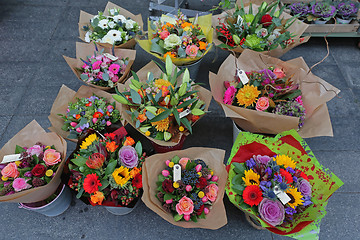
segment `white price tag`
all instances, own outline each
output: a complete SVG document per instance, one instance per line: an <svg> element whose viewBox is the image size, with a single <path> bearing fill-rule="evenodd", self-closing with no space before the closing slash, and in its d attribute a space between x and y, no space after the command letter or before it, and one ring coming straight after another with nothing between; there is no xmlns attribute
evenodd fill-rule
<svg viewBox="0 0 360 240"><path fill-rule="evenodd" d="M284 205L290 201L291 199L285 192L281 190L279 186L275 186L273 190L275 194L282 203Z"/></svg>
<svg viewBox="0 0 360 240"><path fill-rule="evenodd" d="M246 71L240 70L242 69L237 69L236 72L237 76L244 85L248 83L249 81L249 80L245 72Z"/></svg>
<svg viewBox="0 0 360 240"><path fill-rule="evenodd" d="M114 61L118 60L118 57L114 56L113 55L108 53L106 53L102 54L111 60Z"/></svg>
<svg viewBox="0 0 360 240"><path fill-rule="evenodd" d="M188 109L184 110L184 111L179 113L179 117L181 118L185 117L191 113L192 112Z"/></svg>
<svg viewBox="0 0 360 240"><path fill-rule="evenodd" d="M173 168L173 181L176 182L181 180L181 166L179 164L175 164Z"/></svg>
<svg viewBox="0 0 360 240"><path fill-rule="evenodd" d="M10 155L6 155L3 157L3 161L1 162L2 164L7 163L13 162L16 161L21 160L21 154L12 154Z"/></svg>

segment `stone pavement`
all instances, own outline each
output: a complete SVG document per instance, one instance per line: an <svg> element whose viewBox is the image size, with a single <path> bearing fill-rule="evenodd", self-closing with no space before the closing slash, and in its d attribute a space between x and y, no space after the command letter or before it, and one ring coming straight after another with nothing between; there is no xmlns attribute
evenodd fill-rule
<svg viewBox="0 0 360 240"><path fill-rule="evenodd" d="M4 145L8 140L32 120L36 119L45 130L50 124L48 117L53 101L63 83L76 91L82 84L75 76L65 62L61 55L75 57L75 43L78 39L78 19L80 10L95 14L105 7L107 0L0 0L0 146ZM358 206L360 193L358 173L360 169L359 160L360 110L360 52L356 45L358 39L344 38L330 38L330 56L321 64L314 68L312 72L342 90L338 98L334 98L328 104L335 137L320 137L308 139L308 143L314 152L320 163L332 170L345 184L329 199L328 212L321 224L320 239L359 239L360 210ZM228 219L228 225L216 231L197 229L183 229L170 224L151 211L142 203L130 214L122 217L113 215L101 207L91 207L74 198L71 206L65 213L57 217L49 218L39 214L21 209L14 203L0 203L0 214L3 224L0 239L166 239L236 239L288 239L268 232L256 230L247 223L242 212L232 205L225 196L225 202ZM232 144L232 121L226 118L218 105L213 101L210 107L211 112L194 127L194 134L187 139L184 147L199 146L213 147L226 149L228 158ZM288 52L282 59L286 60L302 56L310 66L323 58L326 54L324 38L313 38L307 43ZM228 53L219 49L203 59L197 81L204 83L209 90L208 71L216 72ZM148 1L140 0L114 0L113 2L136 14L142 13L144 22L148 16ZM137 46L137 56L134 66L135 72L150 61L151 57ZM208 1L191 0L190 5L191 9L208 10L216 1ZM76 146L70 142L67 149L69 154Z"/></svg>

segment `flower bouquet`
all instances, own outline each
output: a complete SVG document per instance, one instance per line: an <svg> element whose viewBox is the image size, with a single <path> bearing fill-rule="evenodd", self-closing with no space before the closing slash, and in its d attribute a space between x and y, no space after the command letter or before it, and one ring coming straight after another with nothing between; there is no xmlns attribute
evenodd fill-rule
<svg viewBox="0 0 360 240"><path fill-rule="evenodd" d="M121 106L112 99L112 95L104 91L86 86L81 86L77 92L74 91L63 85L60 90L53 104L49 117L48 117L52 125L49 129L50 130L69 140L76 142L79 137L90 129L102 132L105 131L112 131L111 129L123 124L121 122L120 112Z"/></svg>
<svg viewBox="0 0 360 240"><path fill-rule="evenodd" d="M208 108L211 100L211 95L209 91L195 83L190 79L188 70L177 72L179 71L171 62L170 55L166 60L166 69L160 69L152 62L147 65L137 73L133 73L133 78L124 85L118 85L118 95L114 95L114 99L123 104L121 115L134 127L153 142L162 146L173 146L179 143L180 139L185 135L192 133L192 125L196 123L200 117L204 115ZM181 77L182 72L184 73Z"/></svg>
<svg viewBox="0 0 360 240"><path fill-rule="evenodd" d="M137 40L140 46L149 53L165 62L166 56L169 55L172 61L176 66L188 65L198 61L208 53L212 46L212 39L213 31L211 27L211 15L200 16L196 19L187 19L184 15L180 14L175 18L163 15L158 22L148 20L148 40Z"/></svg>
<svg viewBox="0 0 360 240"><path fill-rule="evenodd" d="M146 206L155 212L164 219L175 225L186 228L200 228L217 229L223 226L227 223L226 213L224 208L223 201L224 188L227 176L223 160L225 154L224 150L205 148L189 148L189 149L153 155L147 159L143 166L143 183L144 193L142 199Z"/></svg>
<svg viewBox="0 0 360 240"><path fill-rule="evenodd" d="M67 145L65 140L61 137L54 133L46 133L35 120L30 123L5 144L0 151L0 159L2 159L0 166L1 171L0 190L0 202L14 202L29 203L41 201L52 195L58 187L61 181L60 177L62 173L65 161L62 161L66 154L66 149Z"/></svg>
<svg viewBox="0 0 360 240"><path fill-rule="evenodd" d="M231 55L226 59L219 69L218 74L210 73L209 78L210 87L214 98L223 109L227 117L231 117L236 124L247 131L260 133L275 134L292 129L298 129L300 125L299 134L303 137L328 136L333 136L331 123L328 111L326 106L326 102L333 98L340 90L334 87L310 72L308 67L302 58L298 58L285 62L275 58L253 51L245 49L238 59Z"/></svg>
<svg viewBox="0 0 360 240"><path fill-rule="evenodd" d="M103 13L99 11L97 15L92 15L83 11L80 11L79 26L79 31L80 39L88 43L92 41L108 48L115 46L115 48L122 48L133 49L136 44L135 38L136 34L141 34L141 30L143 29L143 23L141 14L135 16L135 15L124 9L110 2L108 2Z"/></svg>
<svg viewBox="0 0 360 240"><path fill-rule="evenodd" d="M142 165L145 158L145 153L143 153L142 146L140 142L135 143L134 139L127 135L125 128L123 127L114 132L103 135L94 133L90 133L78 144L77 148L69 158L67 166L70 172L70 176L68 182L69 187L77 192L77 198L84 199L94 206L99 205L115 207L134 207L141 193L142 185Z"/></svg>
<svg viewBox="0 0 360 240"><path fill-rule="evenodd" d="M300 21L284 12L285 7L277 10L279 0L269 4L263 1L261 5L246 4L246 7L241 0L241 8L237 4L233 10L224 12L219 15L213 16L214 27L216 30L216 36L214 36L214 43L219 47L223 49L232 51L239 54L245 49L249 49L267 54L271 56L277 57L281 56L291 49L303 43L307 42L309 38L299 38L306 29L308 25Z"/></svg>
<svg viewBox="0 0 360 240"><path fill-rule="evenodd" d="M107 91L115 87L118 83L122 83L126 81L136 56L136 51L129 49L119 49L103 48L99 50L96 44L94 45L76 42L76 59L64 56L63 56L66 62L80 81L84 82L90 86Z"/></svg>
<svg viewBox="0 0 360 240"><path fill-rule="evenodd" d="M234 205L257 221L261 226L274 233L295 238L302 236L313 237L319 234L320 221L325 216L327 201L332 194L344 183L327 169L320 165L309 147L294 129L279 134L273 138L241 131L232 149L227 168L229 175L226 187L226 192L230 200Z"/></svg>

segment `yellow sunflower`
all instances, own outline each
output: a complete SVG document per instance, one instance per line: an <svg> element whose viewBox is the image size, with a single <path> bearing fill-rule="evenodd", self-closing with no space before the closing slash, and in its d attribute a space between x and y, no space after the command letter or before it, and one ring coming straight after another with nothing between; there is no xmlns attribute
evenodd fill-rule
<svg viewBox="0 0 360 240"><path fill-rule="evenodd" d="M291 167L293 169L297 168L296 167L296 162L292 160L293 159L286 155L277 155L273 160L277 162L278 165L282 165L286 168Z"/></svg>
<svg viewBox="0 0 360 240"><path fill-rule="evenodd" d="M80 147L82 149L87 149L94 141L98 139L97 135L96 134L92 134L88 136L82 143Z"/></svg>
<svg viewBox="0 0 360 240"><path fill-rule="evenodd" d="M172 86L170 87L174 88L172 84L167 80L161 79L157 79L154 84L156 87L161 88L163 86L167 86L165 87Z"/></svg>
<svg viewBox="0 0 360 240"><path fill-rule="evenodd" d="M260 91L258 91L257 87L250 85L246 85L241 88L236 95L237 101L240 106L245 105L245 107L251 106L251 105L255 103L260 93Z"/></svg>
<svg viewBox="0 0 360 240"><path fill-rule="evenodd" d="M303 205L303 200L301 198L303 197L301 193L297 191L297 188L289 188L286 192L291 199L288 203L291 208L295 209L295 207L299 205Z"/></svg>
<svg viewBox="0 0 360 240"><path fill-rule="evenodd" d="M131 177L129 170L129 169L123 166L122 166L119 168L115 169L113 173L112 172L112 176L117 184L121 186L121 187L128 182Z"/></svg>
<svg viewBox="0 0 360 240"><path fill-rule="evenodd" d="M252 169L248 170L247 170L243 173L245 173L245 177L242 177L243 181L244 181L246 186L256 185L258 186L260 182L260 178L259 174L255 173Z"/></svg>
<svg viewBox="0 0 360 240"><path fill-rule="evenodd" d="M164 119L159 121L154 122L150 123L153 125L151 126L155 126L156 130L162 132L166 131L169 127L169 117L168 117ZM166 110L162 109L158 109L157 114L158 115Z"/></svg>

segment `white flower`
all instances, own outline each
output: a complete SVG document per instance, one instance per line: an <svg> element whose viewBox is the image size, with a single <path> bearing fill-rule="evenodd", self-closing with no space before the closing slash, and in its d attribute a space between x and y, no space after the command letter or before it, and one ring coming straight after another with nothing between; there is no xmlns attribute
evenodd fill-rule
<svg viewBox="0 0 360 240"><path fill-rule="evenodd" d="M90 42L91 40L90 41L90 36L92 32L91 31L87 31L89 32L86 32L85 37L85 42Z"/></svg>
<svg viewBox="0 0 360 240"><path fill-rule="evenodd" d="M134 24L136 24L136 22L130 19L126 21L126 29L130 30L134 28Z"/></svg>
<svg viewBox="0 0 360 240"><path fill-rule="evenodd" d="M114 15L115 13L115 9L110 9L109 11L110 15Z"/></svg>
<svg viewBox="0 0 360 240"><path fill-rule="evenodd" d="M120 22L118 21L125 22L126 20L126 18L122 15L118 14L120 15L113 16L113 20L116 22Z"/></svg>
<svg viewBox="0 0 360 240"><path fill-rule="evenodd" d="M129 35L126 35L125 38L125 40L128 40L129 39Z"/></svg>
<svg viewBox="0 0 360 240"><path fill-rule="evenodd" d="M122 33L121 31L115 30L111 30L105 35L111 37L113 40L113 42L118 41L122 42L120 41L122 41L122 36L121 38Z"/></svg>
<svg viewBox="0 0 360 240"><path fill-rule="evenodd" d="M106 19L102 19L104 20L100 20L98 26L103 29L107 29L108 27L108 22L110 22Z"/></svg>
<svg viewBox="0 0 360 240"><path fill-rule="evenodd" d="M114 42L113 38L111 36L105 35L101 40L100 42L103 43L108 43L112 45Z"/></svg>
<svg viewBox="0 0 360 240"><path fill-rule="evenodd" d="M108 25L110 28L114 28L116 24L112 21L109 21Z"/></svg>
<svg viewBox="0 0 360 240"><path fill-rule="evenodd" d="M169 50L175 47L175 46L179 46L182 42L180 38L180 37L175 34L170 34L166 39L165 37L164 44L164 48L168 50Z"/></svg>
<svg viewBox="0 0 360 240"><path fill-rule="evenodd" d="M273 34L272 34L266 39L270 42L271 42L275 40L276 36Z"/></svg>

